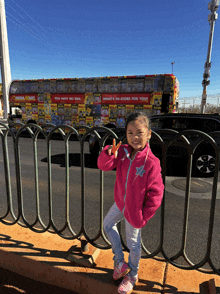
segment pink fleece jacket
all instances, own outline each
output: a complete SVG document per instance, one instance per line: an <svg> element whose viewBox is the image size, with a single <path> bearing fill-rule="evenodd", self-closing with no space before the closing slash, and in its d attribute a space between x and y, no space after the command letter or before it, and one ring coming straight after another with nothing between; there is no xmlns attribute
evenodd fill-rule
<svg viewBox="0 0 220 294"><path fill-rule="evenodd" d="M97 164L100 170L107 171L116 168L116 180L114 190L114 199L120 211L123 212L126 219L133 227L138 228L144 227L149 219L153 217L156 211L161 205L163 195L164 187L161 175L161 171L160 162L158 158L154 156L148 144L143 150L137 152L131 161L130 155L133 148L129 145L121 145L119 149L117 158L112 155L108 155L107 150L109 146L105 147L99 156Z"/></svg>

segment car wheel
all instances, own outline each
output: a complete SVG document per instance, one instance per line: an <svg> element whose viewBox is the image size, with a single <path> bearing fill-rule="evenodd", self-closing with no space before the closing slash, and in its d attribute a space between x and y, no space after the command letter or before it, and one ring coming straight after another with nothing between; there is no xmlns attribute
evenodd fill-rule
<svg viewBox="0 0 220 294"><path fill-rule="evenodd" d="M201 155L197 155L194 161L193 166L194 166L193 171L193 175L199 177L210 177L214 176L214 172L216 165L216 161L214 155L210 154L199 154Z"/></svg>

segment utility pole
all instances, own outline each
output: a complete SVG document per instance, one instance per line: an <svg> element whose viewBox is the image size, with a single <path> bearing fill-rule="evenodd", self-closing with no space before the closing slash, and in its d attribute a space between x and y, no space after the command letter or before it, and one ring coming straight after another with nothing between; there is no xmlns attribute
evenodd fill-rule
<svg viewBox="0 0 220 294"><path fill-rule="evenodd" d="M175 63L176 62L171 62L172 68L172 75L173 73L173 66Z"/></svg>
<svg viewBox="0 0 220 294"><path fill-rule="evenodd" d="M196 97L190 97L193 101L193 111L194 109Z"/></svg>
<svg viewBox="0 0 220 294"><path fill-rule="evenodd" d="M3 99L4 119L7 119L9 111L9 88L11 81L11 73L9 55L8 41L7 30L6 20L5 9L5 5L4 0L0 0L0 59L1 69L2 85Z"/></svg>
<svg viewBox="0 0 220 294"><path fill-rule="evenodd" d="M215 21L218 17L218 15L216 12L218 9L219 4L219 0L212 0L212 2L209 2L208 5L208 10L209 10L212 12L208 15L208 19L210 26L209 40L208 47L207 59L204 67L205 69L203 76L203 82L202 80L203 89L203 93L201 103L201 113L205 113L205 109L207 97L206 89L207 87L210 83L209 79L210 75L211 62L211 55L213 38Z"/></svg>
<svg viewBox="0 0 220 294"><path fill-rule="evenodd" d="M190 104L191 103L185 101L188 100L190 98L187 98L183 99L184 102L181 103L185 106L183 106L184 108L184 110L185 112L186 104Z"/></svg>

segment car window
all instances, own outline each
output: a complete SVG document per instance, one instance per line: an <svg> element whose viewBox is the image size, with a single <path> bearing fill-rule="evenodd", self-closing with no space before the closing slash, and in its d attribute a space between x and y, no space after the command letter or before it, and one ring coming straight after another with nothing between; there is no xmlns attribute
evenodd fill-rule
<svg viewBox="0 0 220 294"><path fill-rule="evenodd" d="M220 125L218 121L217 120L207 119L205 120L204 121L204 132L208 133L211 132L220 130Z"/></svg>
<svg viewBox="0 0 220 294"><path fill-rule="evenodd" d="M183 118L176 118L174 119L173 120L173 124L172 128L178 131L180 131L185 130L189 128L189 121L187 119Z"/></svg>
<svg viewBox="0 0 220 294"><path fill-rule="evenodd" d="M219 129L219 125L218 121L210 118L191 118L188 120L192 123L189 124L189 129L194 129L199 130L203 132L208 133L215 131Z"/></svg>
<svg viewBox="0 0 220 294"><path fill-rule="evenodd" d="M151 126L153 130L156 130L168 128L168 129L172 128L172 119L168 117L169 118L163 117L161 118L151 119Z"/></svg>
<svg viewBox="0 0 220 294"><path fill-rule="evenodd" d="M152 129L156 131L156 130L163 129L174 129L178 131L180 131L188 128L188 123L186 119L184 118L176 118L168 117L164 117L162 118L155 118L151 119L151 123Z"/></svg>
<svg viewBox="0 0 220 294"><path fill-rule="evenodd" d="M220 130L220 122L214 119L209 118L187 117L162 117L158 118L152 118L151 120L152 130L156 131L156 130L168 128L166 129L173 129L179 131L193 129L202 131L206 133L207 133Z"/></svg>

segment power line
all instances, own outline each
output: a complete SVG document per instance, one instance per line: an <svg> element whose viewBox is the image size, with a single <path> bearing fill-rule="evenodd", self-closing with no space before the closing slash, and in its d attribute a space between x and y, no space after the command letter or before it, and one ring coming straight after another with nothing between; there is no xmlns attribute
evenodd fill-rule
<svg viewBox="0 0 220 294"><path fill-rule="evenodd" d="M179 98L179 103L180 105L184 105L185 108L185 104L188 104L189 104L194 107L195 106L201 104L197 101L201 101L201 97L203 96L199 95L197 96L185 97ZM220 93L215 93L217 94L212 94L208 95L207 100L209 100L209 102L208 104L216 105L217 104L219 106ZM186 101L190 101L187 103L186 102ZM213 101L210 101L211 100Z"/></svg>
<svg viewBox="0 0 220 294"><path fill-rule="evenodd" d="M196 96L191 96L178 98L181 100L182 99L193 99L193 98L197 99L201 99L202 95L198 95ZM217 93L213 94L209 94L208 93L207 98L218 98L216 97L220 96L220 93Z"/></svg>
<svg viewBox="0 0 220 294"><path fill-rule="evenodd" d="M7 5L18 14L24 19L24 17L19 13L11 6L7 3L5 4Z"/></svg>
<svg viewBox="0 0 220 294"><path fill-rule="evenodd" d="M20 6L13 0L10 0L19 7L28 17L38 25L41 29L47 33L47 31L36 21Z"/></svg>
<svg viewBox="0 0 220 294"><path fill-rule="evenodd" d="M8 19L16 25L20 27L24 30L31 34L32 35L39 40L42 41L42 39L40 39L35 35L29 31L30 30L25 29L14 21L8 17L6 18Z"/></svg>
<svg viewBox="0 0 220 294"><path fill-rule="evenodd" d="M43 39L29 28L26 26L20 21L8 12L7 13L7 19L8 19L14 23L19 26L23 29L25 28L23 27L27 28L25 30L35 37L39 40L44 42L48 42L47 41ZM17 21L18 23L16 23L16 22L9 18L8 15L9 15ZM19 25L18 22L19 23L21 24Z"/></svg>
<svg viewBox="0 0 220 294"><path fill-rule="evenodd" d="M48 45L52 45L53 41L41 31L35 26L33 26L36 31L41 35L37 35L37 38L45 43L50 44ZM48 33L43 27L28 14L24 9L13 0L11 0L14 4L22 10L32 21L38 25L41 29L42 30L47 33ZM28 28L22 23L17 19L11 15L12 17L22 24L22 26L24 26L27 30L32 32L32 35L36 37L35 35L36 33L31 30ZM13 8L8 4L10 7L24 19L24 17L20 14ZM45 39L46 37L46 40L43 40L41 36L42 36L42 34ZM49 39L52 43L48 42ZM7 14L9 14L8 11Z"/></svg>

